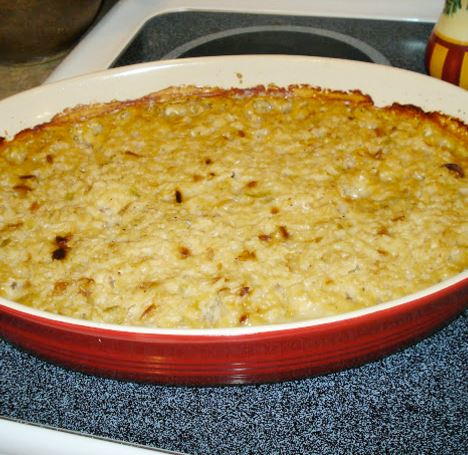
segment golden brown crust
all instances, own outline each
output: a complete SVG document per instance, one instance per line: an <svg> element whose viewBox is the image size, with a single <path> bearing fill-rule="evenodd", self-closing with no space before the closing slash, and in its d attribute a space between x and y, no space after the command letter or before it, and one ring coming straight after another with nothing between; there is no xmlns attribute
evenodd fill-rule
<svg viewBox="0 0 468 455"><path fill-rule="evenodd" d="M467 140L468 136L468 125L463 122L460 119L443 114L439 112L427 112L417 106L409 104L403 105L398 103L394 103L390 106L384 109L403 115L407 115L417 117L421 119L427 119L447 131L447 130L461 139Z"/></svg>
<svg viewBox="0 0 468 455"><path fill-rule="evenodd" d="M342 92L301 85L279 87L271 85L248 88L171 87L136 100L121 101L71 108L55 116L50 122L23 131L0 146L0 296L60 314L106 322L177 327L215 327L262 324L321 317L400 297L458 273L466 267L466 183L468 127L462 122L439 113L426 113L416 106L395 104L377 109L370 97L358 91Z"/></svg>
<svg viewBox="0 0 468 455"><path fill-rule="evenodd" d="M30 135L36 133L44 128L69 122L88 120L95 117L117 111L126 107L144 105L151 101L161 103L172 101L184 102L187 98L194 97L238 96L243 97L254 95L300 96L372 105L374 104L372 98L358 90L342 91L326 89L305 84L293 84L286 87L281 87L271 84L267 86L261 85L249 88L236 88L224 89L216 87L181 86L172 86L137 99L75 106L55 115L50 121L22 130L15 135L14 139L26 138ZM462 138L468 137L468 127L462 120L437 112L426 112L419 107L409 104L403 105L396 102L384 109L402 114L415 116L430 119L439 126ZM2 144L7 141L0 136L0 152Z"/></svg>
<svg viewBox="0 0 468 455"><path fill-rule="evenodd" d="M189 97L211 97L222 96L229 97L234 95L240 97L256 95L298 96L316 98L323 98L340 101L347 101L355 103L373 104L371 97L358 90L344 91L339 91L310 86L305 84L281 87L271 84L267 86L260 85L250 88L237 88L225 89L214 87L182 86L175 86L164 89L134 100L116 101L75 106L55 115L50 121L23 130L17 133L12 140L24 139L47 127L63 124L69 122L88 120L95 117L117 111L126 107L144 105L150 101L161 103L172 101L184 102ZM4 139L0 137L0 151Z"/></svg>

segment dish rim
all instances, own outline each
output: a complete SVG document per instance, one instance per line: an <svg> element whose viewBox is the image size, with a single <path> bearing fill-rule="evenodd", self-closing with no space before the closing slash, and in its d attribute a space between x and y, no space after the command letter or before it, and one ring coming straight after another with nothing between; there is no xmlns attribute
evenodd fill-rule
<svg viewBox="0 0 468 455"><path fill-rule="evenodd" d="M397 77L408 78L412 79L413 84L420 81L440 88L452 95L468 95L468 91L442 80L424 74L393 66L389 66L377 63L328 57L282 54L248 54L244 55L209 56L172 59L140 63L77 75L51 82L46 82L42 85L23 91L0 100L0 122L2 107L16 101L20 103L32 97L40 97L44 92L56 86L61 93L69 92L71 87L77 91L84 88L87 82L110 85L113 81L130 77L138 77L156 73L161 70L166 71L179 71L180 66L187 67L208 66L220 62L225 62L229 65L237 64L243 65L250 70L251 66L258 62L261 64L280 63L303 64L314 64L322 66L321 70L328 70L335 65L343 65L353 68L359 68L363 73L365 69L377 72L371 76L379 76L382 72L387 76L393 73ZM126 101L143 97L153 92L170 86L183 85L194 85L193 82L179 84L175 83L153 88L143 93L138 93L138 88L135 95L108 98L110 92L100 93L98 99L88 99L88 93L83 93L77 102L70 94L67 98L72 98L65 104L58 103L52 111L43 112L33 115L34 121L22 124L22 119L14 119L14 115L6 117L7 126L0 125L0 137L9 140L23 130L47 123L52 120L54 116L69 108L82 105L106 103L112 101ZM389 105L389 101L382 102L378 97L387 98L387 91L382 91L377 94L369 93L374 89L358 87L330 87L308 82L291 82L284 84L273 82L249 83L239 80L239 73L234 72L231 76L232 82L218 85L223 88L234 87L245 89L258 85L266 86L271 83L280 86L308 84L313 87L320 87L340 91L348 91L357 90L370 97L376 107ZM459 107L444 114L461 120L468 124L468 108ZM427 102L433 99L442 100L447 93L442 94L432 91L431 98ZM417 104L426 112L442 112L434 108ZM8 130L8 122L18 123L18 127ZM398 94L405 98L409 95L404 89ZM211 87L217 86L210 83L204 83L198 86ZM409 102L392 101L401 104L413 104ZM219 72L225 72L229 70L223 69ZM108 88L102 84L102 88Z"/></svg>

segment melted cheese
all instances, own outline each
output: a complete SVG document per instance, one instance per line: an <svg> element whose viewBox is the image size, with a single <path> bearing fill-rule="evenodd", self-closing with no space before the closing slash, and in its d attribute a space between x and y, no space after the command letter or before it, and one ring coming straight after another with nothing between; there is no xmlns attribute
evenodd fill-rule
<svg viewBox="0 0 468 455"><path fill-rule="evenodd" d="M332 93L305 87L288 89L218 90L176 89L131 102L77 108L34 130L28 130L0 146L0 296L44 310L78 318L121 324L167 327L225 327L266 324L317 318L384 302L424 288L464 270L467 265L466 181L468 130L465 124L407 107L375 108L367 97L357 94Z"/></svg>

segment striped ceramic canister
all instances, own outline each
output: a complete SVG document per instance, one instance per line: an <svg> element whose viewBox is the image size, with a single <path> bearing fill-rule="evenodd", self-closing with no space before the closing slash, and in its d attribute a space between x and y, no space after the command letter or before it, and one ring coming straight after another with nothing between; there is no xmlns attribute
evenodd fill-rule
<svg viewBox="0 0 468 455"><path fill-rule="evenodd" d="M427 70L430 75L462 87L468 90L468 0L446 0L443 11L430 36L426 51L426 66Z"/></svg>

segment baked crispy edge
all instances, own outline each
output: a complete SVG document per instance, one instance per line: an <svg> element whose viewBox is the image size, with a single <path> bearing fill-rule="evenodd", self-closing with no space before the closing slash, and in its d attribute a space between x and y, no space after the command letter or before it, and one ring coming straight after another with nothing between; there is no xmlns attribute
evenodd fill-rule
<svg viewBox="0 0 468 455"><path fill-rule="evenodd" d="M115 112L128 106L144 105L150 102L158 103L171 102L185 102L188 98L199 97L248 97L254 95L261 95L289 97L297 96L346 102L371 106L375 106L371 97L358 90L341 91L312 86L305 84L293 84L286 87L280 87L274 84L268 85L259 85L249 88L231 88L227 89L209 86L201 87L192 85L180 86L172 86L149 94L139 98L121 101L115 100L109 102L78 105L67 109L57 114L50 121L19 131L10 141L0 136L0 152L8 144L17 140L25 139L48 127L59 126L67 123L80 122L108 113ZM392 103L394 104L380 108L401 115L426 119L439 126L463 141L468 141L468 125L459 119L440 112L427 112L417 106L409 104Z"/></svg>

